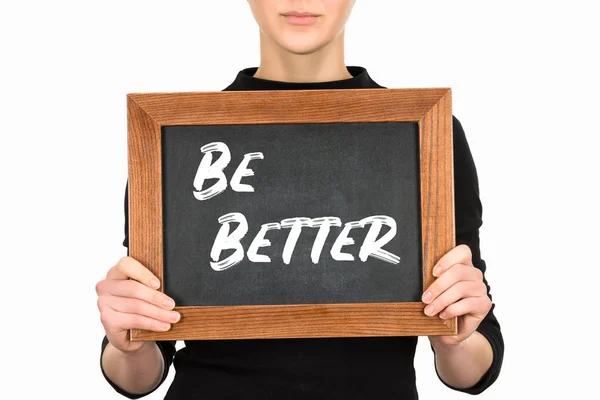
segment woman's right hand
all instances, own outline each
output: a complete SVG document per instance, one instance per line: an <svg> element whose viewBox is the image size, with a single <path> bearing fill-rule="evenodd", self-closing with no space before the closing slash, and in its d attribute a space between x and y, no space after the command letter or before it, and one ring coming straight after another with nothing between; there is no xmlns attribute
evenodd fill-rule
<svg viewBox="0 0 600 400"><path fill-rule="evenodd" d="M101 320L110 344L121 351L128 353L134 352L142 348L145 344L153 342L137 341L129 341L128 330L136 328L153 331L163 332L169 330L172 324L180 320L180 314L172 310L175 305L173 299L158 290L160 283L156 276L138 261L131 257L123 257L108 271L106 278L96 283L96 291L98 295L98 305L101 315Z"/></svg>

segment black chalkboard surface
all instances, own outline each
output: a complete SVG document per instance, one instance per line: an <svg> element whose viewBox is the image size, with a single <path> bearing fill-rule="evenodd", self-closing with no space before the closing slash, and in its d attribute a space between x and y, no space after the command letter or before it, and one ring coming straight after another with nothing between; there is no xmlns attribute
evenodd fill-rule
<svg viewBox="0 0 600 400"><path fill-rule="evenodd" d="M223 125L163 127L163 164L164 290L179 306L337 303L420 302L422 287L418 126L410 122L371 123ZM342 226L331 226L316 265L310 258L320 227L303 226L287 264L282 257L285 243L292 232L290 228L271 229L264 237L272 243L257 253L269 256L271 262L252 262L245 253L263 224L276 222L295 217L309 218L338 217ZM351 229L347 235L356 244L344 246L340 251L354 260L334 260L331 255L333 245L346 223L384 214L396 223L395 235L381 248L399 257L399 262L382 260L370 255L364 262L358 257L362 245L373 223ZM233 212L242 214L249 228L241 241L243 260L221 271L211 268L211 249L222 226L218 218ZM202 153L202 147L215 142L225 143L232 159L224 170L227 186L223 192L205 200L198 200L193 193L210 188L219 180L215 178L205 180L202 188L193 186L203 156L212 157L213 165L223 152ZM254 192L237 192L229 183L244 154L261 152L263 157L248 163L254 175L244 177L240 182L252 186ZM218 258L224 260L235 251L227 248ZM390 231L390 226L383 224L378 239ZM231 223L231 232L240 223Z"/></svg>
<svg viewBox="0 0 600 400"><path fill-rule="evenodd" d="M160 290L174 298L182 319L165 332L131 329L130 340L180 340L421 335L449 335L457 332L456 317L448 320L426 316L420 294L434 281L432 270L437 260L454 247L454 214L451 92L449 88L369 89L163 93L136 93L127 95L128 147L129 255L147 267L161 282Z"/></svg>

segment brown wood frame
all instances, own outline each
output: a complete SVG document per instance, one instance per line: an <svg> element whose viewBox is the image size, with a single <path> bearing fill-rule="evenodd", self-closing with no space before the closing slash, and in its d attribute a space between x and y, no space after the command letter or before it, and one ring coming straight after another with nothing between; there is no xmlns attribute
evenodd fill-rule
<svg viewBox="0 0 600 400"><path fill-rule="evenodd" d="M127 95L128 140L129 255L142 263L160 279L163 291L163 257L161 127L183 125L367 122L418 122L420 143L423 291L434 281L432 270L437 260L455 246L451 88L417 88L412 89L354 89L274 91L241 91L162 93L135 93ZM130 340L170 340L329 337L441 335L457 334L457 317L447 320L426 316L423 302L402 303L306 304L231 306L188 306L175 308L181 315L181 320L165 333L134 329L130 331Z"/></svg>

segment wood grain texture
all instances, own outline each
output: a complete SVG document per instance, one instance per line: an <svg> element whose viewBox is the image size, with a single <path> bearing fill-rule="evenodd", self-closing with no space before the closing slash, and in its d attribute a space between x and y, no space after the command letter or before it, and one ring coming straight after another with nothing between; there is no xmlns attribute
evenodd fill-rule
<svg viewBox="0 0 600 400"><path fill-rule="evenodd" d="M437 262L443 255L454 247L455 239L454 189L453 174L452 116L451 109L451 91L448 91L422 118L419 123L420 139L421 177L422 242L423 246L423 276L424 290L434 282L433 268Z"/></svg>
<svg viewBox="0 0 600 400"><path fill-rule="evenodd" d="M128 97L127 102L128 130L128 177L129 243L130 255L151 270L163 284L163 245L162 222L162 180L161 157L161 128L152 117Z"/></svg>
<svg viewBox="0 0 600 400"><path fill-rule="evenodd" d="M351 304L235 306L175 307L182 315L182 319L167 332L163 333L144 331L135 331L134 340L176 340L213 339L308 338L389 336L448 334L452 329L439 318L425 316L423 303L374 303L366 304Z"/></svg>
<svg viewBox="0 0 600 400"><path fill-rule="evenodd" d="M432 271L436 261L454 246L454 227L451 88L371 89L155 93L136 93L127 95L129 187L129 254L150 269L161 281L161 291L163 283L161 127L179 125L257 124L361 122L417 122L419 126L420 144L423 282L423 290L434 281ZM357 303L353 304L310 304L250 306L215 306L177 307L183 318L167 332L154 332L134 329L130 331L130 340L177 340L372 336L437 335L457 334L457 317L446 321L424 315L424 303Z"/></svg>
<svg viewBox="0 0 600 400"><path fill-rule="evenodd" d="M175 125L293 123L357 122L418 121L431 110L449 89L366 89L253 91L162 93L129 94L128 97L134 101L150 115L160 125Z"/></svg>

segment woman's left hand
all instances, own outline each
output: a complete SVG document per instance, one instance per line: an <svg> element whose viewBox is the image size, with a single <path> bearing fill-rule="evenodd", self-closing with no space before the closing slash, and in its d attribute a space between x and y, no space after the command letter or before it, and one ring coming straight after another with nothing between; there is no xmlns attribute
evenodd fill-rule
<svg viewBox="0 0 600 400"><path fill-rule="evenodd" d="M439 315L442 320L458 316L458 335L440 336L428 336L433 346L439 345L453 347L459 344L469 337L477 328L492 307L492 303L487 294L487 288L483 280L483 273L472 264L472 254L470 248L463 244L452 249L441 258L434 269L433 274L437 278L424 293L422 297L423 302L428 304L425 309L425 314L429 316Z"/></svg>

